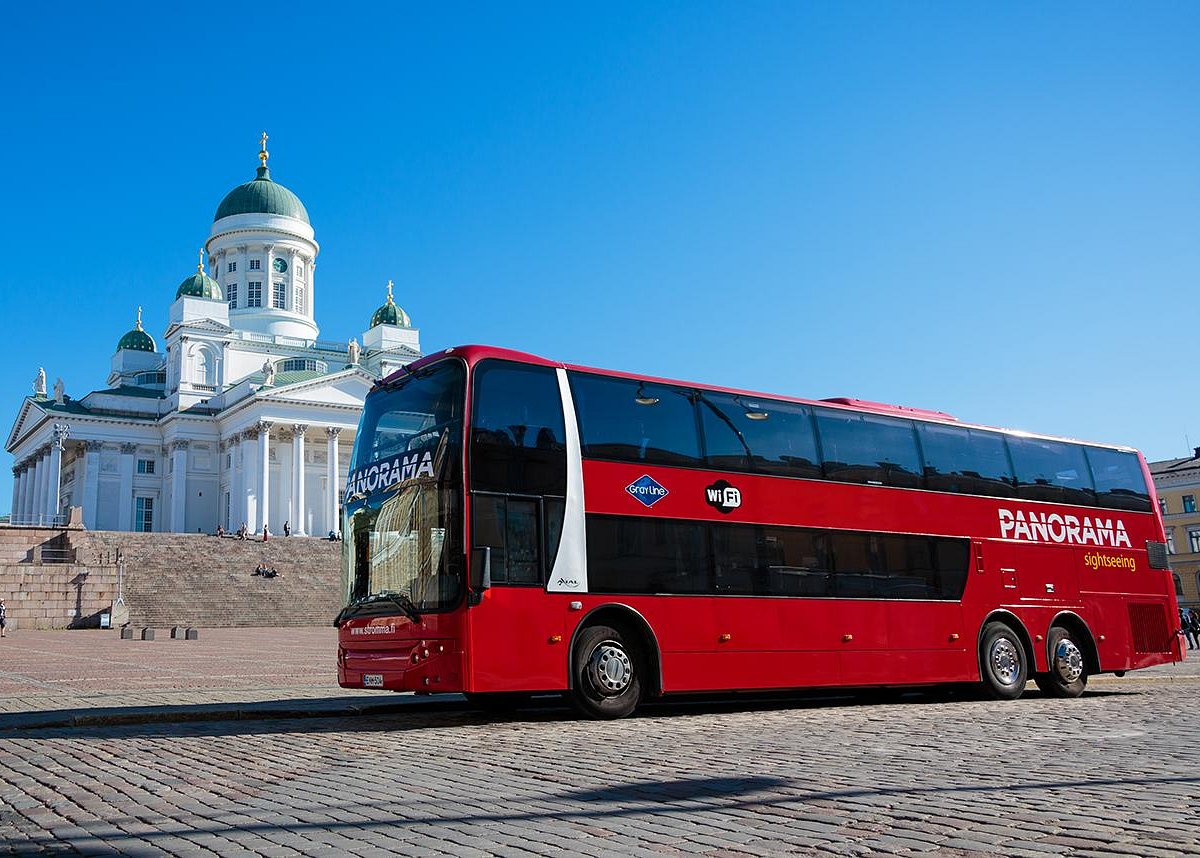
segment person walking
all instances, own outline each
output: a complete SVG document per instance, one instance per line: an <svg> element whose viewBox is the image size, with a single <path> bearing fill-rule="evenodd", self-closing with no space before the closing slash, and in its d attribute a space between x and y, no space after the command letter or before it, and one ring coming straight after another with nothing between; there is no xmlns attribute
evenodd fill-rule
<svg viewBox="0 0 1200 858"><path fill-rule="evenodd" d="M267 523L264 522L262 536L262 541L267 542L269 538L269 529Z"/></svg>
<svg viewBox="0 0 1200 858"><path fill-rule="evenodd" d="M283 533L285 537L290 537L291 534L290 521L285 521L283 525Z"/></svg>
<svg viewBox="0 0 1200 858"><path fill-rule="evenodd" d="M1200 609L1192 608L1189 612L1189 639L1191 643L1191 648L1194 649L1200 648Z"/></svg>
<svg viewBox="0 0 1200 858"><path fill-rule="evenodd" d="M0 597L0 637L6 637L6 606L4 600Z"/></svg>

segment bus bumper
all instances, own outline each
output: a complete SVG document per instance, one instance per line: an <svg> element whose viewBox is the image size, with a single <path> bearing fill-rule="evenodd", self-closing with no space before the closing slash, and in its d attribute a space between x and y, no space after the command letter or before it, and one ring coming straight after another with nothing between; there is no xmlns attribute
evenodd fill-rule
<svg viewBox="0 0 1200 858"><path fill-rule="evenodd" d="M396 691L457 692L463 689L463 661L461 649L449 638L389 642L387 646L363 647L348 647L339 644L338 659L338 681L342 688L367 688Z"/></svg>

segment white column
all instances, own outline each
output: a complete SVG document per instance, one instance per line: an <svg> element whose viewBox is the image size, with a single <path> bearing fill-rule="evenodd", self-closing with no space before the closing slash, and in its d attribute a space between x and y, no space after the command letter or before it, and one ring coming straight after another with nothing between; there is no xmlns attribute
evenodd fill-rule
<svg viewBox="0 0 1200 858"><path fill-rule="evenodd" d="M85 452L84 460L85 466L82 501L84 527L90 530L96 529L96 524L99 500L99 480L100 460L102 444L98 441L91 440L84 442Z"/></svg>
<svg viewBox="0 0 1200 858"><path fill-rule="evenodd" d="M56 516L60 514L61 484L62 456L66 439L69 435L69 427L64 424L54 424L52 428L53 438L50 448L50 468L48 478L48 488L46 502L46 511L48 523L53 524Z"/></svg>
<svg viewBox="0 0 1200 858"><path fill-rule="evenodd" d="M292 436L290 430L285 429L278 434L274 448L277 471L277 479L272 482L276 501L271 504L274 514L273 532L283 533L283 522L293 523L295 519L293 508L293 493Z"/></svg>
<svg viewBox="0 0 1200 858"><path fill-rule="evenodd" d="M240 307L247 307L248 285L248 249L246 245L241 245L237 247L237 269L238 295L238 303Z"/></svg>
<svg viewBox="0 0 1200 858"><path fill-rule="evenodd" d="M20 484L23 471L20 466L13 466L12 471L13 481L12 500L10 508L10 520L14 521L19 517L18 512L18 508Z"/></svg>
<svg viewBox="0 0 1200 858"><path fill-rule="evenodd" d="M307 424L293 424L292 476L293 486L292 492L294 515L292 522L292 533L301 536L307 535L307 513L305 495L305 434L308 428Z"/></svg>
<svg viewBox="0 0 1200 858"><path fill-rule="evenodd" d="M44 517L46 486L46 477L49 469L47 449L42 448L37 451L37 456L34 474L34 500L31 512L31 522L39 525L44 523Z"/></svg>
<svg viewBox="0 0 1200 858"><path fill-rule="evenodd" d="M29 506L26 518L27 522L34 524L39 523L39 513L42 496L41 491L42 479L44 475L43 456L43 451L39 448L32 453L30 463L30 477Z"/></svg>
<svg viewBox="0 0 1200 858"><path fill-rule="evenodd" d="M135 456L138 445L131 443L125 443L120 446L119 476L118 529L128 531L134 530L134 515L133 484L135 468Z"/></svg>
<svg viewBox="0 0 1200 858"><path fill-rule="evenodd" d="M176 440L170 444L170 454L172 458L171 501L169 530L178 533L186 531L186 491L187 459L189 444L188 440Z"/></svg>
<svg viewBox="0 0 1200 858"><path fill-rule="evenodd" d="M338 516L340 494L342 489L339 478L339 449L338 440L341 431L341 427L327 427L327 473L326 512L329 530L341 531L341 525Z"/></svg>
<svg viewBox="0 0 1200 858"><path fill-rule="evenodd" d="M20 523L24 518L25 502L28 483L28 464L22 461L14 471L14 480L15 496L11 517L12 523Z"/></svg>
<svg viewBox="0 0 1200 858"><path fill-rule="evenodd" d="M36 500L38 480L38 471L39 455L36 451L26 460L26 467L27 471L23 515L24 520L28 523L35 521Z"/></svg>
<svg viewBox="0 0 1200 858"><path fill-rule="evenodd" d="M270 479L269 436L272 423L268 421L261 421L258 425L258 492L258 519L256 529L261 534L264 524L269 523L269 501Z"/></svg>
<svg viewBox="0 0 1200 858"><path fill-rule="evenodd" d="M239 504L241 523L245 523L249 531L256 527L256 514L257 510L255 488L254 455L258 429L252 428L241 432L240 439L241 466L239 477L239 485L240 497Z"/></svg>

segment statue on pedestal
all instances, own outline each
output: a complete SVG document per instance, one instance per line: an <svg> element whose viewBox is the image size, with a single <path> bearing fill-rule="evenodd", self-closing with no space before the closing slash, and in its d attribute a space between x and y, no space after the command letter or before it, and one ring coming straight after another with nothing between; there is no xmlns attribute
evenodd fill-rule
<svg viewBox="0 0 1200 858"><path fill-rule="evenodd" d="M35 378L34 385L34 396L44 398L46 395L46 374L44 368L39 368L38 372Z"/></svg>
<svg viewBox="0 0 1200 858"><path fill-rule="evenodd" d="M361 353L361 349L356 338L351 338L348 344L348 349L349 363L352 365L358 364Z"/></svg>
<svg viewBox="0 0 1200 858"><path fill-rule="evenodd" d="M64 402L64 389L65 391L63 380L59 376L54 386L54 398L56 403L61 404Z"/></svg>
<svg viewBox="0 0 1200 858"><path fill-rule="evenodd" d="M264 382L264 386L272 386L274 383L276 372L274 364L273 365L268 359L263 366L263 372L265 377Z"/></svg>

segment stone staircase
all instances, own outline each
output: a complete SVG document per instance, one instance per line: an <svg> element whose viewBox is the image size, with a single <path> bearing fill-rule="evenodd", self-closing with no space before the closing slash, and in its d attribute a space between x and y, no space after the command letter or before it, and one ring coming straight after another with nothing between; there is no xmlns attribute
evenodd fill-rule
<svg viewBox="0 0 1200 858"><path fill-rule="evenodd" d="M228 627L312 626L330 624L341 607L341 544L311 537L272 538L266 543L196 534L99 532L70 532L70 540L80 563L113 564L119 555L124 561L123 588L131 625L163 628L173 626ZM269 579L251 575L260 562L276 569L279 576Z"/></svg>

